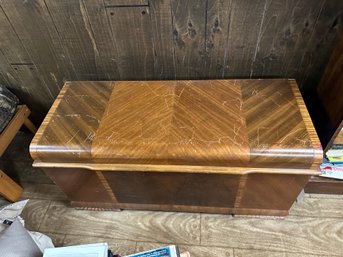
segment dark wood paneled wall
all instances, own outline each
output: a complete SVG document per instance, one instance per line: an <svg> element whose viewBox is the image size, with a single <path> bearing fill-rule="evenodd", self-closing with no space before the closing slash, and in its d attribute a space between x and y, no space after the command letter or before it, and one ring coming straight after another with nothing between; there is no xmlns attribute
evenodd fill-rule
<svg viewBox="0 0 343 257"><path fill-rule="evenodd" d="M0 0L0 82L10 87L33 111L35 121L40 122L50 106L65 80L116 80L230 78L295 77L303 92L313 90L319 81L335 42L342 29L342 19L343 1L339 0L192 0L29 0Z"/></svg>
<svg viewBox="0 0 343 257"><path fill-rule="evenodd" d="M318 93L327 112L331 122L334 128L338 128L343 121L343 35L342 35L331 55L329 62L324 72L318 87Z"/></svg>

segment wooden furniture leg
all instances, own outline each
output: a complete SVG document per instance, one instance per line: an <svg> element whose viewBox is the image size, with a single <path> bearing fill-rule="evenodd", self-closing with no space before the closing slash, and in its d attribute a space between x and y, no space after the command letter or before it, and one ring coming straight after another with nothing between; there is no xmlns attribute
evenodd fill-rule
<svg viewBox="0 0 343 257"><path fill-rule="evenodd" d="M10 201L14 202L18 200L19 200L23 190L22 187L21 187L10 178L1 170L0 171L0 195L4 197Z"/></svg>
<svg viewBox="0 0 343 257"><path fill-rule="evenodd" d="M0 135L0 157L3 154L15 136L23 124L23 123L27 124L25 122L30 114L31 113L27 106L23 105L22 106L18 106L18 107L14 116L12 119ZM28 128L30 130L31 130L29 126ZM30 123L33 125L31 122Z"/></svg>
<svg viewBox="0 0 343 257"><path fill-rule="evenodd" d="M29 109L26 105L22 105L17 107L17 109L13 117L9 123L0 135L0 157L4 153L11 142L23 124L33 133L36 133L37 129L34 125L28 118L31 113ZM2 171L0 169L0 195L4 196L7 199L11 201L17 201L20 197L23 189L18 185Z"/></svg>

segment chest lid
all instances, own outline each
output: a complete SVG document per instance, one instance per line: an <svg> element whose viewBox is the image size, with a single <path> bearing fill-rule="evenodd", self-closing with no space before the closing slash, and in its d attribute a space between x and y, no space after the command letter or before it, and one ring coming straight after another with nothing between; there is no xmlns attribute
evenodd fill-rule
<svg viewBox="0 0 343 257"><path fill-rule="evenodd" d="M56 163L70 163L161 165L282 168L316 169L323 158L321 146L295 81L291 80L200 80L198 81L135 81L101 82L67 82L64 86L32 142L29 149L34 161Z"/></svg>

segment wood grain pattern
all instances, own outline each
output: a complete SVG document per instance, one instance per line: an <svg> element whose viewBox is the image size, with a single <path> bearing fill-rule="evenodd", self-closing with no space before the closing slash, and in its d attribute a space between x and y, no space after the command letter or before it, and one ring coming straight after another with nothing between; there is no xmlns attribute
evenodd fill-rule
<svg viewBox="0 0 343 257"><path fill-rule="evenodd" d="M66 236L66 235L58 233L47 233L45 234L51 238L53 243L55 247L59 247L63 246L64 240L64 239Z"/></svg>
<svg viewBox="0 0 343 257"><path fill-rule="evenodd" d="M70 246L84 244L98 243L102 243L106 242L113 253L119 253L123 256L126 255L133 254L137 251L135 251L136 247L136 242L132 240L127 240L115 239L106 237L106 235L98 236L87 236L87 237L80 235L66 235L63 241L63 246ZM115 233L115 231L112 232Z"/></svg>
<svg viewBox="0 0 343 257"><path fill-rule="evenodd" d="M334 128L339 126L343 119L343 101L338 101L337 96L343 95L342 78L343 54L343 37L342 35L333 51L327 67L326 68L317 90L323 104L327 112L332 123Z"/></svg>
<svg viewBox="0 0 343 257"><path fill-rule="evenodd" d="M311 197L307 194L303 197L300 202L294 204L290 211L290 216L312 217L321 218L342 218L343 208L343 201L342 197L335 198L331 196L325 195L324 194L325 198L317 198Z"/></svg>
<svg viewBox="0 0 343 257"><path fill-rule="evenodd" d="M314 29L304 52L300 66L298 82L301 88L311 84L319 84L327 63L329 62L330 55L341 36L343 30L342 13L333 14L332 11L343 9L343 1L324 1L321 7L320 14L317 18L316 25ZM312 40L317 40L316 44L311 43ZM331 48L327 48L328 44ZM308 87L306 90L310 90ZM315 91L315 88L311 89Z"/></svg>
<svg viewBox="0 0 343 257"><path fill-rule="evenodd" d="M225 48L223 64L223 72L224 78L248 78L253 76L254 63L257 57L257 51L263 51L267 45L263 45L263 49L261 46L261 35L262 37L261 25L265 18L265 10L267 2L266 0L253 1L245 0L237 1L233 0L231 4L230 9L230 18L228 26L227 40L225 44ZM247 42L255 42L251 44L247 44ZM263 77L260 73L257 77ZM282 12L281 8L278 12ZM255 16L251 16L253 12Z"/></svg>
<svg viewBox="0 0 343 257"><path fill-rule="evenodd" d="M256 47L252 63L251 76L255 77L268 76L273 76L294 77L299 80L301 88L303 83L301 73L302 69L307 69L305 62L302 63L304 54L308 54L303 50L310 48L309 38L312 38L318 22L318 18L322 12L324 1L318 0L314 6L312 1L272 1L266 0L264 7L261 22L257 39ZM307 53L313 53L313 50Z"/></svg>
<svg viewBox="0 0 343 257"><path fill-rule="evenodd" d="M227 43L228 37L229 24L231 24L232 2L234 1L226 1L211 0L207 1L206 20L205 57L206 67L204 71L207 77L212 78L222 78L224 74L224 67L227 56L227 48L223 47Z"/></svg>
<svg viewBox="0 0 343 257"><path fill-rule="evenodd" d="M99 58L96 46L93 40L92 32L89 27L87 17L85 17L85 11L81 1L77 0L69 1L53 1L45 0L46 7L51 15L51 18L59 36L62 47L69 58L70 62L70 65L77 80L81 79L86 80L98 80L98 73L101 77L105 76L101 72L97 70L97 65L99 62L98 58Z"/></svg>
<svg viewBox="0 0 343 257"><path fill-rule="evenodd" d="M333 218L326 218L320 219L308 217L298 217L291 216L284 220L279 220L235 218L231 218L219 215L211 215L201 214L202 224L201 230L202 240L206 242L206 245L217 246L234 247L238 245L243 248L255 249L282 252L287 252L325 255L329 252L333 255L342 255L343 251L341 247L342 241L342 236L341 232L343 224L341 219ZM306 237L298 237L305 231L306 231Z"/></svg>
<svg viewBox="0 0 343 257"><path fill-rule="evenodd" d="M119 64L120 77L123 79L154 79L154 53L152 28L149 6L142 6L134 6L126 8L112 7L106 8L107 15L111 26L112 33L116 43L117 57ZM130 38L140 40L128 40L128 34Z"/></svg>
<svg viewBox="0 0 343 257"><path fill-rule="evenodd" d="M272 251L264 250L244 249L239 249L235 248L234 251L234 256L237 257L243 257L247 256L252 257L266 257L264 256L273 257L280 257L278 256L287 257L313 257L311 256L317 257L321 256L322 257L326 257L333 256L335 255L326 254L328 255L318 254L312 254L300 253L288 252Z"/></svg>
<svg viewBox="0 0 343 257"><path fill-rule="evenodd" d="M322 194L320 193L327 194L343 194L343 181L329 178L313 176L309 181L305 188L305 192L307 193Z"/></svg>
<svg viewBox="0 0 343 257"><path fill-rule="evenodd" d="M206 1L198 1L196 2L188 0L187 1L173 0L171 2L171 6L173 26L172 30L175 56L175 74L177 79L198 79L206 77L205 65L206 61L205 56L206 22Z"/></svg>
<svg viewBox="0 0 343 257"><path fill-rule="evenodd" d="M7 199L12 202L16 202L20 197L21 195L23 190L21 186L20 186L9 177L1 170L0 171L0 195L5 197Z"/></svg>
<svg viewBox="0 0 343 257"><path fill-rule="evenodd" d="M317 0L315 5L312 5L313 1L309 0L304 0L302 1L290 1L296 5L293 5L291 13L284 25L285 26L282 31L281 38L283 36L281 43L284 50L283 53L283 58L280 68L283 70L284 76L298 79L298 83L302 88L304 82L299 78L301 73L308 68L307 66L313 64L306 58L308 53L314 50L310 49L312 46L311 41L321 36L318 32L317 28L320 26L320 18L326 1ZM307 9L306 13L304 13L303 9Z"/></svg>
<svg viewBox="0 0 343 257"><path fill-rule="evenodd" d="M91 83L88 87L84 87L82 82L75 82L69 90L69 83L62 89L57 99L36 135L31 144L31 155L35 160L44 159L44 155L40 156L37 152L44 151L51 144L59 150L57 151L52 150L53 158L58 159L60 152L69 152L72 160L76 156L81 159L90 157L90 147L101 119L107 101L110 95L112 84L111 82L101 82ZM60 144L61 140L67 142L64 148ZM90 86L97 84L98 87Z"/></svg>
<svg viewBox="0 0 343 257"><path fill-rule="evenodd" d="M19 165L24 174L29 173L23 180L32 182L28 188L24 182L24 194L30 194L30 199L35 199L40 204L28 205L25 212L31 213L31 217L40 217L37 213L49 205L46 201L42 201L39 192L41 188L47 200L51 197L52 205L50 210L43 219L36 219L37 223L45 222L44 229L37 229L51 237L57 246L62 245L65 236L65 245L92 242L100 239L104 242L108 242L113 249L118 249L122 255L132 250L132 246L137 244L136 251L143 249L175 243L174 235L179 233L183 237L177 241L183 250L189 250L192 256L214 256L210 253L215 253L217 257L232 256L254 256L258 257L265 256L285 256L289 257L312 256L322 256L329 257L342 256L341 250L342 240L341 225L343 221L342 210L342 195L330 195L306 194L301 201L293 205L289 217L283 220L277 220L270 218L258 217L233 218L227 215L205 215L212 218L207 222L197 222L198 227L192 227L187 221L195 214L187 213L182 213L175 216L174 224L181 224L175 226L160 218L166 214L159 212L140 212L137 219L137 211L126 211L122 213L87 211L86 216L83 211L71 210L66 201L60 202L55 200L56 192L56 187L42 187L49 179L41 175L34 176L34 171L30 171L29 162L27 162L27 166ZM30 139L31 135L20 133L14 141L15 145L11 145L11 156L16 156L14 152L20 153L22 161L29 158L28 152L24 148L28 146L28 141L23 136ZM197 234L199 238L198 242L189 241L190 237L185 229L189 224L192 235ZM208 240L207 226L214 221L213 228L215 232ZM328 236L329 245L320 241L323 236ZM55 224L55 220L63 223L66 217L66 224L61 227ZM145 233L154 235L154 239L144 237ZM140 235L142 230L144 230L142 238L137 240L136 234ZM312 242L312 238L318 238L320 243ZM120 215L113 224L113 216ZM73 213L71 221L69 218L69 210ZM221 246L213 246L214 242L219 242ZM223 226L227 232L221 234ZM0 199L0 205L7 202ZM256 248L262 240L262 247ZM220 219L220 226L215 222ZM128 215L131 219L122 218ZM230 236L232 230L237 231ZM251 245L246 243L252 241ZM70 223L72 227L68 229ZM46 231L56 231L56 233ZM311 247L315 244L315 249Z"/></svg>
<svg viewBox="0 0 343 257"><path fill-rule="evenodd" d="M313 148L314 148L313 153L314 151L314 161L312 165L312 168L317 166L321 164L321 160L323 157L323 152L320 140L319 139L315 128L313 124L310 116L307 110L306 104L305 104L295 80L291 81L291 87L296 100L306 127L306 129L311 140Z"/></svg>
<svg viewBox="0 0 343 257"><path fill-rule="evenodd" d="M117 49L109 21L107 16L106 9L102 0L82 0L85 11L82 15L85 20L85 23L89 22L89 26L90 27L86 26L88 34L91 39L95 54L99 58L96 58L97 64L98 77L102 80L117 80L120 78L118 58L117 53ZM84 8L80 8L81 12Z"/></svg>
<svg viewBox="0 0 343 257"><path fill-rule="evenodd" d="M157 212L136 211L134 212L125 211L119 212L111 212L107 211L101 212L75 210L71 208L66 208L63 203L54 202L50 206L46 216L41 225L40 231L49 232L55 232L62 231L67 234L76 234L86 236L96 236L103 237L105 234L107 238L145 241L153 241L168 242L172 241L177 244L186 241L195 244L199 244L199 236L200 218L199 214L190 215L185 213ZM59 218L63 215L64 219Z"/></svg>
<svg viewBox="0 0 343 257"><path fill-rule="evenodd" d="M65 77L76 78L70 73L72 70L65 58L68 58L64 52L60 43L59 37L52 22L50 15L43 0L38 0L27 2L23 2L19 0L13 1L2 0L1 5L18 36L23 45L29 54L34 63L39 67L41 77L44 82L45 88L50 94L52 98L56 97ZM28 21L30 21L30 26L26 26Z"/></svg>
<svg viewBox="0 0 343 257"><path fill-rule="evenodd" d="M34 167L44 167L50 178L65 192L74 207L97 209L142 209L267 215L287 215L288 210L312 174L318 174L318 166L322 159L320 144L295 82L290 80L210 80L206 81L133 81L109 82L71 82L66 84L30 146L31 154L35 160Z"/></svg>
<svg viewBox="0 0 343 257"><path fill-rule="evenodd" d="M341 225L342 219L340 207L341 197L322 195L317 198L311 195L306 194L302 201L293 207L298 209L294 216L291 211L289 221L260 218L232 218L225 215L205 215L211 218L208 222L202 223L202 233L198 232L201 237L201 243L189 242L189 238L184 237L183 241L178 243L182 250L189 250L193 256L207 256L211 253L216 253L216 256L297 256L341 256L341 243L342 237L339 229L332 229ZM55 243L69 245L98 241L107 242L122 254L132 250L133 245L137 245L134 251L138 251L164 245L175 243L174 238L163 240L136 241L134 236L125 240L127 234L141 233L141 221L145 219L146 223L155 224L157 230L151 230L147 227L147 231L166 238L169 231L165 226L165 222L161 222L156 212L144 212L144 219L136 219L129 228L130 232L121 235L120 231L129 229L125 221L122 229L120 223L111 223L112 217L109 213L104 216L104 212L90 212L86 215L81 215L85 212L72 210L73 216L77 222L71 230L59 229L59 233L63 232L66 236L59 234L44 231L47 235L52 237ZM222 227L245 231L250 228L247 233L233 233L234 241L226 239L228 234L215 233L211 236L217 236L221 246L213 246L213 240L208 240L206 226L213 222L216 231ZM46 222L50 218L57 219L60 214L66 213L70 210L65 204L54 201L50 210L46 216L44 230L58 230L53 222ZM311 237L329 233L330 237L330 249L323 243L312 249ZM265 233L271 233L268 243L262 245L261 249L247 245L246 238L255 241L262 237L262 242L266 240ZM317 220L316 229L306 226L310 223L301 224L309 214L314 224ZM40 210L39 204L27 206L25 211L36 212ZM185 218L193 216L193 214L184 214L179 216L180 220L174 223L182 223ZM291 243L294 241L298 243L294 246L286 249L287 242ZM296 231L297 235L292 238L294 226L300 226ZM125 211L129 215L137 213L136 211ZM216 222L219 218L221 225L217 227ZM96 227L95 234L92 234L94 224ZM45 201L36 201L45 206ZM85 223L79 222L86 217ZM71 222L68 217L66 226ZM179 229L172 226L168 229ZM327 217L335 217L334 221ZM121 213L111 213L116 216ZM273 230L275 224L280 224ZM39 180L35 186L39 187ZM193 231L199 231L195 227Z"/></svg>
<svg viewBox="0 0 343 257"><path fill-rule="evenodd" d="M32 156L36 161L59 162L67 162L130 164L208 166L296 168L300 169L315 168L321 160L321 149L312 124L306 110L299 94L293 95L290 82L286 80L236 80L212 80L214 81L116 82L101 83L91 82L68 83L60 94L58 102L53 107L31 145ZM98 88L104 91L96 93ZM89 100L85 107L85 99ZM60 151L54 151L56 146ZM82 98L76 97L81 94ZM153 110L158 109L158 113Z"/></svg>
<svg viewBox="0 0 343 257"><path fill-rule="evenodd" d="M235 205L235 208L259 209L286 210L290 209L295 199L299 194L308 181L309 176L297 176L297 177L290 175L276 175L272 176L265 174L249 174L246 179L243 190L241 198L238 204ZM286 185L288 186L282 186L281 184ZM281 202L280 199L284 199Z"/></svg>
<svg viewBox="0 0 343 257"><path fill-rule="evenodd" d="M6 57L9 63L32 63L32 61L19 39L15 32L12 28L10 23L2 7L0 10L0 21L2 25L0 31L1 37L2 39L0 43L0 46L2 50L2 54Z"/></svg>
<svg viewBox="0 0 343 257"><path fill-rule="evenodd" d="M22 105L24 106L18 106L12 118L0 135L0 155L1 157L15 136L16 134L22 126L25 120L27 119L31 112L30 111L27 107L28 106Z"/></svg>
<svg viewBox="0 0 343 257"><path fill-rule="evenodd" d="M167 0L154 0L149 2L149 9L151 17L152 32L153 36L154 58L154 79L175 79L175 61L173 41L173 34L171 33L172 23L171 2Z"/></svg>
<svg viewBox="0 0 343 257"><path fill-rule="evenodd" d="M149 204L178 206L191 206L212 207L233 208L238 185L239 175L233 175L206 174L196 173L191 174L171 173L128 172L103 172L106 179L117 199L121 203L130 203Z"/></svg>
<svg viewBox="0 0 343 257"><path fill-rule="evenodd" d="M31 199L50 200L54 200L67 201L67 197L66 196L61 190L61 189L54 184L48 184L44 183L45 181L36 177L36 178L35 183L31 183L25 182L21 183L23 187L25 190L23 193L22 198L25 199ZM37 186L37 182L36 181L39 181L39 186Z"/></svg>
<svg viewBox="0 0 343 257"><path fill-rule="evenodd" d="M1 48L5 61L1 60L0 71L0 79L18 94L32 110L37 106L34 119L37 124L41 122L64 80L82 80L97 79L102 80L163 79L235 78L295 77L304 93L315 89L331 53L333 46L342 30L342 20L341 15L342 1L304 0L273 1L267 0L250 1L244 0L210 0L197 2L174 0L136 0L126 1L80 0L64 1L53 1L35 0L31 1L11 0L2 0L0 14L2 42ZM11 69L10 64L28 65L19 75ZM145 7L145 16L141 13Z"/></svg>
<svg viewBox="0 0 343 257"><path fill-rule="evenodd" d="M44 169L45 173L58 185L72 203L77 202L81 203L87 208L109 208L107 209L115 208L116 199L103 185L100 178L95 172L87 170L77 169L67 170L69 169Z"/></svg>
<svg viewBox="0 0 343 257"><path fill-rule="evenodd" d="M28 105L33 112L32 117L35 122L41 122L41 120L46 113L46 111L51 104L53 99L49 90L39 74L36 67L24 46L17 33L13 30L13 26L9 20L3 8L0 8L0 22L2 25L0 29L0 36L2 39L0 45L1 51L0 58L1 60L0 69L3 74L4 79L2 83L7 86L10 90L16 94L22 103Z"/></svg>
<svg viewBox="0 0 343 257"><path fill-rule="evenodd" d="M6 162L11 162L12 158L21 164L16 168L22 173L21 181L31 181L30 186L23 182L24 194L30 195L30 201L35 200L35 204L28 204L24 211L31 214L23 216L30 224L33 216L36 224L32 228L50 236L57 247L62 245L65 236L65 245L92 242L100 239L104 242L108 242L113 249L118 249L122 255L132 249L133 245L137 244L136 250L175 243L174 236L169 237L169 234L175 235L179 232L183 236L178 243L183 250L189 250L192 256L200 257L205 256L214 256L210 253L215 253L217 257L232 256L244 257L249 256L257 257L268 256L307 257L314 256L337 257L342 256L341 250L342 240L341 226L343 222L342 195L306 194L303 199L291 208L289 217L283 220L276 220L272 218L258 217L233 218L227 215L205 215L212 218L206 223L197 223L202 229L201 233L198 228L189 228L192 233L199 235L199 241L193 242L184 230L184 221L192 218L194 214L188 213L182 213L176 216L173 222L181 226L167 225L161 218L164 214L160 212L140 212L139 219L118 218L116 223L112 223L112 215L135 215L136 211L127 211L123 213L102 212L87 211L88 215L81 215L85 211L71 210L66 201L56 201L56 187L42 186L49 182L49 178L39 173L39 170L31 170L27 148L32 135L28 133L19 133L10 147ZM62 223L70 210L74 213L73 218L76 222L67 219L62 229L53 221L58 220ZM149 238L146 240L143 235L140 241L136 240L135 234L140 234L144 226L146 234L154 234L154 239ZM213 234L209 241L207 237L207 226L213 221L213 230L219 231ZM312 238L318 238L328 235L329 244L312 242ZM41 214L48 205L50 199L53 207L57 204L59 208L52 207L43 220ZM263 250L251 245L255 242L257 247L261 237ZM44 220L44 230L55 231L57 233L47 232L38 228ZM0 206L9 203L0 197ZM213 246L214 242L219 242L221 246ZM235 231L232 236L228 237L232 229ZM141 225L142 220L150 226ZM64 229L72 224L71 230ZM121 220L125 220L123 227L121 227ZM221 233L223 226L227 232ZM220 219L220 226L215 222ZM295 246L287 247L294 242ZM93 227L97 228L93 235ZM306 219L311 218L311 223ZM252 244L247 244L251 239ZM42 200L43 194L46 200ZM87 217L83 223L83 217ZM280 224L275 226L275 222ZM316 244L315 248L311 247Z"/></svg>
<svg viewBox="0 0 343 257"><path fill-rule="evenodd" d="M105 5L109 7L117 7L126 6L128 7L144 5L148 5L148 0L104 0Z"/></svg>
<svg viewBox="0 0 343 257"><path fill-rule="evenodd" d="M43 219L50 205L50 200L38 200L32 199L34 200L29 200L21 215L26 222L25 223L25 228L29 230L36 231L40 231L40 226Z"/></svg>

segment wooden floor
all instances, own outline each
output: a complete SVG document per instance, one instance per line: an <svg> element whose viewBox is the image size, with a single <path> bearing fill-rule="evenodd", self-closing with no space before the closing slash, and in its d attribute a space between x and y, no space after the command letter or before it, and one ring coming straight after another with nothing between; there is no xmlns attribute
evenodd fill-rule
<svg viewBox="0 0 343 257"><path fill-rule="evenodd" d="M163 245L176 244L180 246L182 250L189 250L193 257L270 256L343 256L343 197L335 195L313 195L305 194L300 203L295 203L288 218L282 219L259 217L234 217L227 215L220 215L143 211L101 212L78 210L69 207L65 197L55 185L39 170L30 168L31 161L26 148L30 140L27 134L21 133L16 139L1 161L1 166L24 187L23 199L30 199L22 215L26 222L26 227L31 230L43 232L52 238L56 246L98 242L107 242L113 251L124 255ZM1 198L0 204L6 202Z"/></svg>

